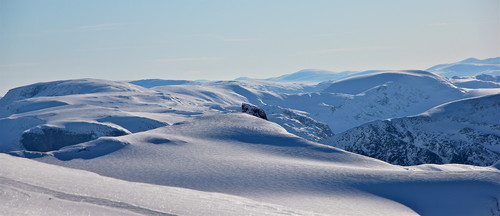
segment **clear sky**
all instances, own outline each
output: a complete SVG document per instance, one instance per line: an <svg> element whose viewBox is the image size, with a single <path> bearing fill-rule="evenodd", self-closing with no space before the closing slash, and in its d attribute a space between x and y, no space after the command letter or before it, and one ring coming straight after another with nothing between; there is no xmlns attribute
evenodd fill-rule
<svg viewBox="0 0 500 216"><path fill-rule="evenodd" d="M96 78L116 80L130 80L150 78L171 79L208 79L226 80L244 76L259 78L276 76L308 68L322 69L334 71L377 69L425 69L436 64L454 62L470 57L485 58L500 56L500 11L499 0L342 0L225 0L163 0L159 1L91 0L74 1L64 0L0 0L0 95L6 94L7 89L36 82L80 78Z"/></svg>

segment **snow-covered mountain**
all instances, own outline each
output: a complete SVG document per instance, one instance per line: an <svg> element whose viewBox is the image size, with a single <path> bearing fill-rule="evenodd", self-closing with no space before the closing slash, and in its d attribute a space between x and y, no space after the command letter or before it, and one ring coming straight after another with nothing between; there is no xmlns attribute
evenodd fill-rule
<svg viewBox="0 0 500 216"><path fill-rule="evenodd" d="M441 105L419 115L407 117L374 121L346 131L333 137L324 143L353 152L380 159L394 164L405 165L412 165L428 163L438 164L447 163L453 163L470 164L484 166L492 165L500 159L500 94L492 95L461 100Z"/></svg>
<svg viewBox="0 0 500 216"><path fill-rule="evenodd" d="M267 104L282 106L306 112L313 118L327 123L334 133L339 133L349 129L374 120L384 119L418 114L438 105L454 100L496 92L500 92L500 88L489 91L479 90L468 90L457 87L447 79L436 74L423 71L387 71L378 73L354 77L338 81L331 82L322 92L283 95L280 99L273 98L263 101Z"/></svg>
<svg viewBox="0 0 500 216"><path fill-rule="evenodd" d="M490 160L478 165L491 165L498 150L498 88L461 88L442 76L424 71L384 71L316 85L252 80L178 83L156 86L157 80L138 83L149 88L123 82L90 79L68 80L38 83L13 89L0 99L0 152L33 159L28 160L0 154L0 202L0 212L25 215L78 214L151 215L229 215L242 214L275 215L279 214L304 215L478 215L498 214L499 163L489 167L451 164L402 167L314 142L342 137L355 127L368 122L398 117L388 122L395 125L397 121L413 123L407 133L418 132L418 139L462 140L458 149L446 144L432 147L446 153L472 149L474 160ZM242 103L252 104L264 110L269 121L241 112ZM436 152L442 163L456 162L471 163L459 157L451 161ZM397 125L380 129L382 134L404 127ZM386 150L385 154L396 158L395 151ZM427 113L412 117L404 117L418 114L436 106ZM431 153L416 153L431 158ZM446 102L467 99L440 106ZM62 166L66 168L43 164L39 162Z"/></svg>
<svg viewBox="0 0 500 216"><path fill-rule="evenodd" d="M316 85L310 85L290 83L279 83L267 81L223 81L162 86L147 89L129 83L87 79L59 81L35 84L17 88L12 90L0 100L0 134L4 137L0 142L0 151L31 150L46 151L55 150L65 146L92 140L102 136L118 136L152 129L166 125L180 122L193 117L207 114L241 112L241 103L249 103L257 105L267 111L270 120L279 124L290 132L313 141L321 141L346 130L374 120L415 115L440 104L459 99L487 94L498 93L500 89L475 89L469 90L456 87L448 80L438 75L422 71L387 71L330 82L326 82ZM49 137L60 137L57 141ZM45 143L43 147L37 143Z"/></svg>
<svg viewBox="0 0 500 216"><path fill-rule="evenodd" d="M446 77L461 76L474 76L482 74L486 74L500 76L500 57L494 57L496 58L491 58L480 60L481 59L472 58L466 59L462 61L454 63L444 64L437 65L427 69L428 71L440 74Z"/></svg>

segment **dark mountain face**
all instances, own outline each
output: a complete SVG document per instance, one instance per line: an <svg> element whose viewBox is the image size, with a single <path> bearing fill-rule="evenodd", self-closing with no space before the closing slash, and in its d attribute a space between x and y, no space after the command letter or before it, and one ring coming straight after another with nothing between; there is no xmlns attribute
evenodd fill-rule
<svg viewBox="0 0 500 216"><path fill-rule="evenodd" d="M500 146L500 117L497 112L500 108L500 94L470 99L455 102L433 109L428 112L418 116L400 118L385 120L374 121L341 133L326 141L329 144L350 151L383 160L392 164L405 165L415 165L427 163L439 164L448 163L455 163L488 166L493 164L500 159L500 154L498 150Z"/></svg>

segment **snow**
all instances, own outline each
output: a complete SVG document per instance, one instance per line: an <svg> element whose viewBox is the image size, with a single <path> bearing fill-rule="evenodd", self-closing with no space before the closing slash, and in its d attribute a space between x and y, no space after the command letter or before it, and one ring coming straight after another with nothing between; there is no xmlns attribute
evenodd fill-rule
<svg viewBox="0 0 500 216"><path fill-rule="evenodd" d="M416 85L411 82L417 82L417 84L424 84L430 86L437 85L432 82L439 82L445 84L452 85L447 83L446 84L446 80L434 74L424 71L386 71L372 74L358 76L338 81L333 82L328 88L323 91L328 92L351 94L358 94L376 86L378 86L388 82L397 82L403 85Z"/></svg>
<svg viewBox="0 0 500 216"><path fill-rule="evenodd" d="M2 166L0 170L0 202L0 213L7 215L233 215L237 214L244 215L312 215L311 213L277 205L259 202L240 197L216 193L204 192L181 188L130 182L101 176L85 171L72 169L41 163L34 161L0 154L0 159Z"/></svg>
<svg viewBox="0 0 500 216"><path fill-rule="evenodd" d="M486 116L474 111L477 106L472 103L455 106L448 102L475 97L498 97L489 95L500 93L498 88L462 88L454 81L433 73L422 71L368 71L344 73L351 78L336 81L311 84L257 80L200 82L163 80L141 80L130 83L90 79L68 80L34 84L14 89L0 99L0 153L0 163L0 212L10 215L170 215L420 215L490 215L497 212L495 198L500 198L500 172L497 165L485 167L452 164L442 165L399 166L349 152L317 142L371 121L416 115L435 107L424 115L441 120L432 125L448 133L458 124L449 119L466 120L482 131L497 124L494 109ZM44 152L29 151L21 144L26 134L43 136L44 128L62 130L66 135L87 134L90 139ZM254 104L266 112L269 122L241 112L241 103ZM287 80L304 79L314 73L322 76L331 74L319 71L303 71L292 76L284 76ZM30 160L9 155L31 158Z"/></svg>
<svg viewBox="0 0 500 216"><path fill-rule="evenodd" d="M493 197L499 197L500 171L489 167L469 169L444 166L438 171L421 169L411 172L408 168L390 165L386 163L301 139L288 133L278 125L246 114L225 114L205 117L184 123L111 139L128 145L115 152L91 159L58 160L49 155L36 160L72 168L87 170L98 174L55 166L0 154L1 165L0 171L3 200L25 200L22 193L30 195L29 206L16 206L14 201L2 206L6 212L23 211L27 214L42 211L50 213L57 210L69 214L76 212L87 213L84 209L97 206L90 211L108 214L149 214L153 212L188 215L275 214L301 215L318 214L341 215L483 215L495 208ZM150 142L160 139L171 141L160 144ZM52 207L60 204L68 205L64 210ZM94 151L90 149L82 153Z"/></svg>
<svg viewBox="0 0 500 216"><path fill-rule="evenodd" d="M288 133L277 124L245 114L217 114L174 125L111 139L127 144L117 151L88 160L78 158L79 150L75 145L71 151L59 150L59 156L74 156L73 160L67 158L63 161L49 155L36 160L68 167L91 171L101 175L128 181L193 189L242 196L259 202L270 203L309 212L337 215L341 214L364 215L410 215L414 214L441 215L466 215L470 213L486 213L495 206L491 198L500 196L494 189L499 186L500 174L498 170L486 167L467 172L454 168L444 171L409 171L405 167L395 166L373 159L304 140ZM91 149L80 154L93 153ZM453 186L445 187L448 183ZM463 204L455 207L456 203Z"/></svg>
<svg viewBox="0 0 500 216"><path fill-rule="evenodd" d="M322 92L284 95L279 99L270 98L264 103L290 108L307 112L313 117L328 124L334 133L339 133L374 120L408 116L418 114L443 103L467 97L468 90L462 89L455 86L445 78L438 75L423 71L388 71L349 78L331 83L329 87Z"/></svg>

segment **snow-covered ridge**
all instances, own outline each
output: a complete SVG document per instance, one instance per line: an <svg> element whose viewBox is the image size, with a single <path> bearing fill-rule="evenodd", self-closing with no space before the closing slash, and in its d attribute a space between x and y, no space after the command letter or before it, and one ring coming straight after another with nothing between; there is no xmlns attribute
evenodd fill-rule
<svg viewBox="0 0 500 216"><path fill-rule="evenodd" d="M454 86L447 80L439 75L424 71L411 70L409 71L386 71L367 75L363 75L332 82L330 86L323 91L326 92L352 94L359 94L371 88L382 85L389 82L397 83L401 85L416 86L424 86L428 88L436 86L441 86L453 88Z"/></svg>

